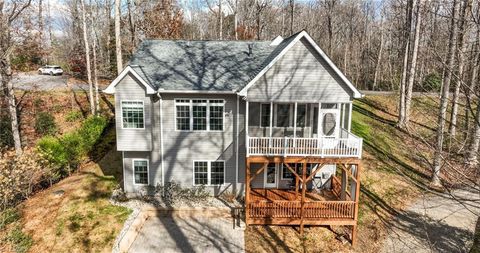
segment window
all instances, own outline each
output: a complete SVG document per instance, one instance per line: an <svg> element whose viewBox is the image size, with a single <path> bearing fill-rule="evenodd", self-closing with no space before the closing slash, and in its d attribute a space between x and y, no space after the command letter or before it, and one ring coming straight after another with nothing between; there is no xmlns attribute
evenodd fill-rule
<svg viewBox="0 0 480 253"><path fill-rule="evenodd" d="M224 100L213 100L197 99L193 100L185 99L175 99L176 117L176 130L189 131L223 131L224 115Z"/></svg>
<svg viewBox="0 0 480 253"><path fill-rule="evenodd" d="M294 178L294 174L289 170L285 164L282 164L282 179L292 179ZM289 164L291 168L295 170L295 164Z"/></svg>
<svg viewBox="0 0 480 253"><path fill-rule="evenodd" d="M208 184L208 162L194 162L194 184L197 185L204 185Z"/></svg>
<svg viewBox="0 0 480 253"><path fill-rule="evenodd" d="M306 110L307 112L306 106L305 104L299 105L301 104L297 104L297 117L296 121L297 127L305 127L306 123Z"/></svg>
<svg viewBox="0 0 480 253"><path fill-rule="evenodd" d="M224 104L223 100L210 100L209 105L210 112L209 116L210 130L221 131L223 130L223 116Z"/></svg>
<svg viewBox="0 0 480 253"><path fill-rule="evenodd" d="M220 185L224 183L224 162L220 161L214 161L216 162L211 162L211 183L209 184L216 185Z"/></svg>
<svg viewBox="0 0 480 253"><path fill-rule="evenodd" d="M143 185L147 185L149 181L148 176L148 160L133 160L134 176L134 184Z"/></svg>
<svg viewBox="0 0 480 253"><path fill-rule="evenodd" d="M123 127L124 128L144 128L144 105L142 101L122 101L121 104Z"/></svg>
<svg viewBox="0 0 480 253"><path fill-rule="evenodd" d="M276 122L276 126L279 127L289 127L291 126L290 121L290 104L277 104L277 108L276 112L277 112L276 116L277 116Z"/></svg>
<svg viewBox="0 0 480 253"><path fill-rule="evenodd" d="M224 184L225 170L225 165L224 161L194 161L194 185L220 185Z"/></svg>
<svg viewBox="0 0 480 253"><path fill-rule="evenodd" d="M193 130L207 130L207 101L205 100L193 100L192 105L193 103L192 109L193 113Z"/></svg>
<svg viewBox="0 0 480 253"><path fill-rule="evenodd" d="M270 104L261 104L261 124L260 126L263 127L269 127L270 125Z"/></svg>

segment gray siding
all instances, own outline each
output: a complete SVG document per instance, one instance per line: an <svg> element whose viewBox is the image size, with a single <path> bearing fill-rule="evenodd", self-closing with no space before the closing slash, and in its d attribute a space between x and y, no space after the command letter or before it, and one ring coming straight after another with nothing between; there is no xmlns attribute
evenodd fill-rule
<svg viewBox="0 0 480 253"><path fill-rule="evenodd" d="M248 90L248 96L249 101L276 101L287 102L302 101L306 102L310 101L335 102L347 102L351 100L351 91L347 86L325 61L304 38L297 42Z"/></svg>
<svg viewBox="0 0 480 253"><path fill-rule="evenodd" d="M130 151L128 152L123 152L123 163L124 185L124 191L129 193L133 192L137 192L144 189L147 189L147 187L140 185L134 185L133 172L133 159L147 159L149 162L149 185L153 186L160 182L161 182L161 174L157 164L154 160L152 160L151 152L134 152Z"/></svg>
<svg viewBox="0 0 480 253"><path fill-rule="evenodd" d="M146 94L145 87L135 80L135 78L129 74L115 87L115 104L116 112L115 116L116 122L117 148L118 151L152 151L152 135L151 131L152 127L151 121L152 115L152 96ZM140 100L144 102L144 107L145 129L122 129L122 120L121 101L123 100Z"/></svg>

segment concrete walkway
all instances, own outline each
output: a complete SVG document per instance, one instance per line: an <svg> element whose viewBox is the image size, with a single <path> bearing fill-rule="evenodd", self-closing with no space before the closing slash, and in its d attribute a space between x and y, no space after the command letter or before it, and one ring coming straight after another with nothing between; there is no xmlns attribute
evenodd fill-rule
<svg viewBox="0 0 480 253"><path fill-rule="evenodd" d="M391 225L382 252L468 252L472 244L475 227L480 211L479 192L475 193L464 190L457 190L451 195L446 194L440 195L427 194L420 197L419 200L410 207L404 212L397 216Z"/></svg>
<svg viewBox="0 0 480 253"><path fill-rule="evenodd" d="M244 252L244 230L240 229L234 229L234 223L233 218L221 217L207 217L200 215L179 216L175 215L165 216L161 215L148 218L137 237L130 248L128 252L221 252Z"/></svg>

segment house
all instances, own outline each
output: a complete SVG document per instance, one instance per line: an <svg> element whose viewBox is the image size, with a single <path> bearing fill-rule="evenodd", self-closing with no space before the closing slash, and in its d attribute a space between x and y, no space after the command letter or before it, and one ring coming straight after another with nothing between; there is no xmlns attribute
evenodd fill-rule
<svg viewBox="0 0 480 253"><path fill-rule="evenodd" d="M147 40L141 44L126 67L104 92L115 94L117 148L123 155L124 191L134 193L148 185L157 186L173 180L186 187L204 185L216 195L226 191L237 191L245 195L246 224L280 224L299 225L302 232L304 225L346 225L352 227L352 241L355 241L360 183L362 140L351 133L352 100L363 96L332 62L304 30L285 39L278 37L272 41L193 41Z"/></svg>

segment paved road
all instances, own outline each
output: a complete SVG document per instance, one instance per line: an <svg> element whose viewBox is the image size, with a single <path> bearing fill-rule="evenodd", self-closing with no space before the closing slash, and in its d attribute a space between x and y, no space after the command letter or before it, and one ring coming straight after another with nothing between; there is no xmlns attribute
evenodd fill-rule
<svg viewBox="0 0 480 253"><path fill-rule="evenodd" d="M26 90L39 90L43 91L60 90L66 90L70 89L68 82L68 75L57 76L41 75L34 73L18 73L13 76L12 81L13 85L15 89ZM84 89L88 89L88 85L84 84L75 84L70 87L76 90Z"/></svg>
<svg viewBox="0 0 480 253"><path fill-rule="evenodd" d="M396 217L393 221L389 230L389 234L384 245L383 252L391 252L395 253L406 252L468 252L472 244L476 223L480 213L479 192L474 193L464 190L458 190L454 192L453 197L448 195L438 195L428 194L421 197L407 210ZM460 200L462 199L478 200L477 201Z"/></svg>
<svg viewBox="0 0 480 253"><path fill-rule="evenodd" d="M240 229L233 229L233 219L224 217L207 217L199 215L191 216L170 216L150 217L143 226L136 239L128 251L133 253L140 252L145 253L152 252L205 252L209 253L214 252L244 252L244 230Z"/></svg>

